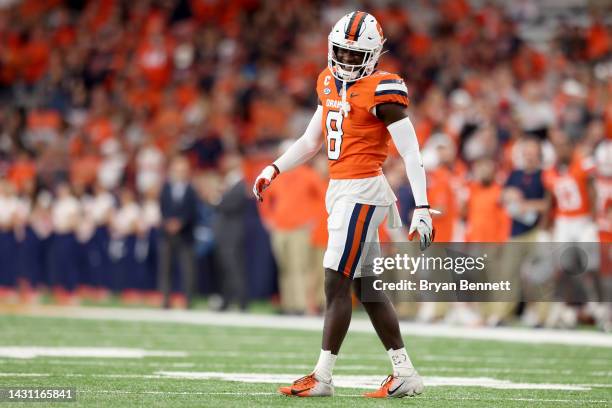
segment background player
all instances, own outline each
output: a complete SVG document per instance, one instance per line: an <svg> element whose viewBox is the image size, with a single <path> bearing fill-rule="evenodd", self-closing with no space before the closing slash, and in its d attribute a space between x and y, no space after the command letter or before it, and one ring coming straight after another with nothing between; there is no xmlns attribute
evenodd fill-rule
<svg viewBox="0 0 612 408"><path fill-rule="evenodd" d="M545 186L551 193L553 200L552 212L554 219L552 236L555 243L569 243L561 248L570 248L577 247L582 248L587 255L588 259L586 266L587 272L596 276L596 271L600 268L597 242L598 238L595 214L596 193L594 187L594 162L591 157L579 153L575 150L573 141L562 131L555 129L550 136L555 150L556 160L555 164L544 172L543 179ZM558 327L562 328L575 327L578 321L578 311L575 307L563 302L556 302L552 304L545 323L546 327ZM596 297L594 288L575 283L571 289L590 290L591 298ZM580 266L569 263L565 268L576 269Z"/></svg>
<svg viewBox="0 0 612 408"><path fill-rule="evenodd" d="M317 78L317 92L320 102L304 134L275 162L265 168L255 181L254 193L260 201L263 191L275 177L307 161L320 150L321 132L325 133L330 180L326 198L329 238L324 258L326 306L321 353L314 372L279 390L282 394L302 396L333 396L332 370L351 319L351 283L361 301L361 267L368 264L366 260L380 251L378 246L361 246L365 242L378 242L377 228L388 214L389 227L401 227L395 196L380 168L387 157L389 141L391 137L404 161L416 204L409 233L411 238L418 231L422 251L431 244L434 234L426 192L426 181L414 128L405 111L408 102L406 85L398 75L375 70L385 40L380 26L373 16L357 10L340 18L329 35L328 67ZM404 347L395 310L386 295L381 293L378 301L362 301L376 331L387 351L393 367L393 374L386 379L380 389L365 396L371 397L395 397L412 396L423 392L423 382L413 366Z"/></svg>

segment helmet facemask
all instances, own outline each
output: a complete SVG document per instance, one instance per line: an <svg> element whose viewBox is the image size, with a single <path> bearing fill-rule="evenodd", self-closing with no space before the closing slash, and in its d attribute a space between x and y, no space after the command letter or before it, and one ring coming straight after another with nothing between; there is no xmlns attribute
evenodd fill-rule
<svg viewBox="0 0 612 408"><path fill-rule="evenodd" d="M373 49L361 49L357 47L340 44L330 40L328 50L328 66L334 77L340 80L351 82L371 75L375 68L381 53L382 46ZM362 53L362 59L360 64L349 64L341 62L338 57L337 52L340 48L348 51Z"/></svg>

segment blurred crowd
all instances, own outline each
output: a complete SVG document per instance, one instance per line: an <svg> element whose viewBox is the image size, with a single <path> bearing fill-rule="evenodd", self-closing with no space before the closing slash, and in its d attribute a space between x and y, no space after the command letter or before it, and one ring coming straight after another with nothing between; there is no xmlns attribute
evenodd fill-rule
<svg viewBox="0 0 612 408"><path fill-rule="evenodd" d="M316 106L315 79L326 64L328 31L344 13L356 8L370 12L379 20L387 40L379 68L398 73L406 80L411 102L409 108L427 168L430 205L443 211L435 220L438 242L574 241L609 242L612 234L612 27L609 3L573 1L571 12L560 15L533 0L482 2L464 0L410 1L135 0L131 1L9 0L0 3L0 300L15 297L18 290L27 298L36 298L39 288L50 288L61 302L75 302L75 295L103 300L111 291L121 293L125 301L160 304L159 239L172 233L158 201L171 161L188 160L190 181L197 195L197 216L192 220L197 293L217 294L217 308L228 308L233 302L243 308L255 297L273 298L285 313L318 313L323 305L321 259L326 243L324 196L326 185L325 156L278 179L259 207L247 191L256 173L304 130ZM403 222L408 225L413 201L401 161L393 150L384 170L399 198ZM517 312L514 306L487 317L467 304L469 311L457 320L467 324L500 323ZM171 286L175 304L186 304L184 274L175 273ZM418 316L426 320L445 318L454 310L427 310ZM609 270L605 251L601 251L599 271ZM550 316L531 317L531 325L544 325ZM396 239L398 231L380 231L384 240ZM171 268L181 271L183 262L172 262Z"/></svg>

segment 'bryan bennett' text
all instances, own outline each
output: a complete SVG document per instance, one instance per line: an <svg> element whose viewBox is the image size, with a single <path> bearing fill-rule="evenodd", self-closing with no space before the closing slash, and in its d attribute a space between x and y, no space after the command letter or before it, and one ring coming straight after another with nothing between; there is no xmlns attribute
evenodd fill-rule
<svg viewBox="0 0 612 408"><path fill-rule="evenodd" d="M373 288L378 291L410 291L433 292L437 293L444 292L453 292L460 291L464 292L471 291L511 291L511 286L509 281L487 282L471 282L467 280L461 280L458 282L432 282L422 279L417 282L413 281L403 280L396 282L384 282L380 279L373 281Z"/></svg>

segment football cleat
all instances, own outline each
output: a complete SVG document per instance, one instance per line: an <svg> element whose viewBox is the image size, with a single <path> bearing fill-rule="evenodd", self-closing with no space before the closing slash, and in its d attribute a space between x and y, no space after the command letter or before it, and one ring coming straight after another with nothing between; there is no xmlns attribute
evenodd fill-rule
<svg viewBox="0 0 612 408"><path fill-rule="evenodd" d="M289 396L308 397L319 397L334 396L334 387L332 382L327 383L319 380L316 378L314 372L297 380L290 386L281 387L278 389L279 393Z"/></svg>
<svg viewBox="0 0 612 408"><path fill-rule="evenodd" d="M397 376L389 375L383 382L378 390L364 394L364 397L371 398L400 398L410 396L410 397L421 394L424 389L424 385L422 379L415 370L412 376Z"/></svg>

